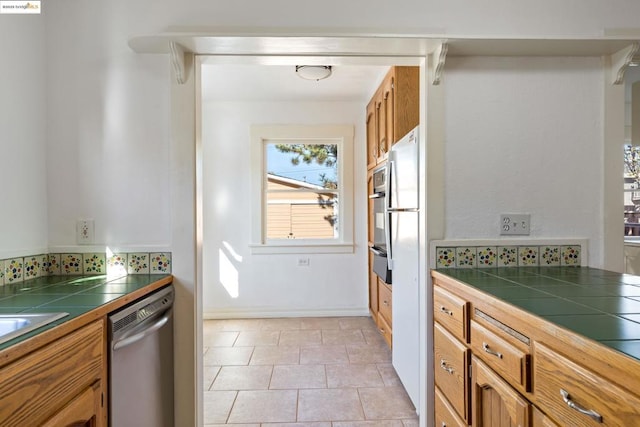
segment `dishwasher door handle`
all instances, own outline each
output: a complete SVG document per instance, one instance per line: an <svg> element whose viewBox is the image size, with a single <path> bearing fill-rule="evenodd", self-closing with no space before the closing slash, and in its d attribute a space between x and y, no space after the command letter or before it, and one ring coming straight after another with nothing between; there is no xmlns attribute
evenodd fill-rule
<svg viewBox="0 0 640 427"><path fill-rule="evenodd" d="M114 351L125 347L135 343L154 333L165 325L169 320L171 315L171 311L163 316L156 322L151 326L136 334L113 343L113 349Z"/></svg>

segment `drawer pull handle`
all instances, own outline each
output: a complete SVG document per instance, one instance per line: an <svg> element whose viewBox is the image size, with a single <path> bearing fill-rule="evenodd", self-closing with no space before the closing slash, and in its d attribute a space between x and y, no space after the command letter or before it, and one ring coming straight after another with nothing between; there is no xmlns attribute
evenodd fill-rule
<svg viewBox="0 0 640 427"><path fill-rule="evenodd" d="M451 316L453 316L454 313L450 310L448 310L445 306L441 306L440 309L441 312L447 314Z"/></svg>
<svg viewBox="0 0 640 427"><path fill-rule="evenodd" d="M454 369L451 367L449 367L444 359L441 359L440 363L440 367L446 371L450 374L452 374L454 373Z"/></svg>
<svg viewBox="0 0 640 427"><path fill-rule="evenodd" d="M388 306L389 306L389 302L386 300L384 300L383 303L383 305Z"/></svg>
<svg viewBox="0 0 640 427"><path fill-rule="evenodd" d="M571 408L581 413L590 417L599 423L603 422L602 416L595 411L586 409L580 405L571 400L569 393L563 389L561 389L560 392L562 396L565 403Z"/></svg>
<svg viewBox="0 0 640 427"><path fill-rule="evenodd" d="M495 356L501 359L503 358L503 354L499 352L492 350L486 342L483 342L482 349L487 353Z"/></svg>

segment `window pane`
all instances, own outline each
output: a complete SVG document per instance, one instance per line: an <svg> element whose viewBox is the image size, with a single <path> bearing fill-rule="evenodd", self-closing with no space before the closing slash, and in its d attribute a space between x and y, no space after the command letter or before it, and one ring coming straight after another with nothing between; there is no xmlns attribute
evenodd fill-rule
<svg viewBox="0 0 640 427"><path fill-rule="evenodd" d="M338 239L338 198L339 186L337 170L338 166L338 144L325 143L302 144L292 143L269 143L265 146L267 163L266 190L266 239Z"/></svg>

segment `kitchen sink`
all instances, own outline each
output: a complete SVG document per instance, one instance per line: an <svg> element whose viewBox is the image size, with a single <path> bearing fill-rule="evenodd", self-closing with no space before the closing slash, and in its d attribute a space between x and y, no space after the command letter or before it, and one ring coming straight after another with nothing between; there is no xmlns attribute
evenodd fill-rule
<svg viewBox="0 0 640 427"><path fill-rule="evenodd" d="M55 321L65 317L70 313L63 312L56 312L54 313L28 313L6 314L0 314L0 344Z"/></svg>

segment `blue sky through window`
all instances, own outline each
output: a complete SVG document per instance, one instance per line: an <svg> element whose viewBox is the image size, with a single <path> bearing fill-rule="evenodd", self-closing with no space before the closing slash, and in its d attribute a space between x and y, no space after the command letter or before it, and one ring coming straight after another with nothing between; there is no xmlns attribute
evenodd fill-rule
<svg viewBox="0 0 640 427"><path fill-rule="evenodd" d="M301 162L297 165L291 164L291 159L294 155L291 153L282 153L276 149L276 144L268 143L266 147L267 172L284 177L298 180L317 185L322 185L320 175L324 173L329 178L336 179L336 171L334 167L328 167L320 165L314 162L308 164Z"/></svg>

